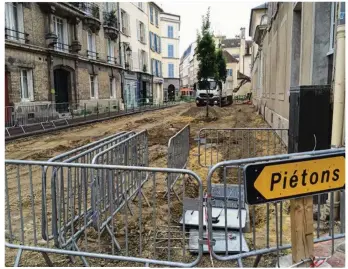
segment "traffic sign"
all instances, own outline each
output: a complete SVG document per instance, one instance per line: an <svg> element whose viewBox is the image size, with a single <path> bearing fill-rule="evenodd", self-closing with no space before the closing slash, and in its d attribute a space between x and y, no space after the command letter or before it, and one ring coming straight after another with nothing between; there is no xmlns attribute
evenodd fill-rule
<svg viewBox="0 0 348 269"><path fill-rule="evenodd" d="M264 203L311 195L345 188L345 153L337 154L325 155L292 159L281 161L248 164L244 169L244 178L246 194L246 202L251 205Z"/></svg>

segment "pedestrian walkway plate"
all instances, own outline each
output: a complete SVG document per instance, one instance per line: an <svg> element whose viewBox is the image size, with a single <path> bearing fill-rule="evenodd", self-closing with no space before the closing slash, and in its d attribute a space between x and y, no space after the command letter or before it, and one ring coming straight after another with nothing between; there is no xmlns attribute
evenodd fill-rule
<svg viewBox="0 0 348 269"><path fill-rule="evenodd" d="M244 185L232 184L226 184L226 195L224 192L224 188L225 188L224 184L212 184L211 187L212 185L211 195L213 199L212 203L212 207L222 207L226 206L224 201L226 197L228 199L227 200L226 204L227 208L231 208L238 209L238 203L242 209L245 209L244 189ZM239 204L239 198L241 202Z"/></svg>
<svg viewBox="0 0 348 269"><path fill-rule="evenodd" d="M258 163L246 165L244 169L244 178L246 193L246 197L247 203L251 205L264 203L311 195L342 189L345 187L345 153L335 154L298 158L281 161Z"/></svg>
<svg viewBox="0 0 348 269"><path fill-rule="evenodd" d="M236 231L227 231L227 248L229 254L238 253L240 252L240 239L242 244L242 252L249 252L249 248L243 234L240 235L240 233ZM213 231L212 239L215 243L212 250L216 253L226 253L226 236L225 231ZM189 248L190 252L197 253L198 251L198 230L190 229L189 242ZM208 245L203 245L203 252L208 254ZM207 232L203 231L203 238L206 239L208 238Z"/></svg>
<svg viewBox="0 0 348 269"><path fill-rule="evenodd" d="M239 219L239 211L236 209L227 209L227 228L230 229L239 229L240 225L240 219L241 219L241 225L243 229L245 227L246 219L246 210L242 209L241 212L241 218ZM212 217L215 218L219 216L218 221L219 222L213 222L212 226L214 227L212 228L225 228L225 210L222 208L212 208ZM199 225L199 216L198 211L192 211L190 210L185 212L185 225L188 226L193 226L198 227ZM205 216L203 216L203 225L205 226L207 225ZM183 218L182 217L179 224L183 224ZM204 207L204 214L206 210Z"/></svg>

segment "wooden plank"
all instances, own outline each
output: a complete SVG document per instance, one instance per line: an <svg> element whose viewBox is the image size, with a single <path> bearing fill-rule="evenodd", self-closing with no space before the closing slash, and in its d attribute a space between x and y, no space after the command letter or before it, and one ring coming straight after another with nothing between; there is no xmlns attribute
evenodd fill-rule
<svg viewBox="0 0 348 269"><path fill-rule="evenodd" d="M291 228L292 259L293 263L297 263L304 259L307 259L313 256L313 233L314 229L313 224L313 197L305 197L291 200L290 206ZM303 267L308 267L309 263L301 265Z"/></svg>

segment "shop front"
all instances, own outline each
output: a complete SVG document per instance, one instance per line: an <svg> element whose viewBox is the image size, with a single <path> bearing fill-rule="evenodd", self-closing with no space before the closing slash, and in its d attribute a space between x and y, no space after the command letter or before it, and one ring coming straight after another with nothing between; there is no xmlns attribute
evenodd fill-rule
<svg viewBox="0 0 348 269"><path fill-rule="evenodd" d="M124 79L124 102L127 109L130 109L138 107L138 97L137 99L138 93L138 81L136 73L130 72L125 72Z"/></svg>
<svg viewBox="0 0 348 269"><path fill-rule="evenodd" d="M153 96L152 81L152 77L153 76L142 73L138 73L138 96L137 94L138 100L138 104L141 105L145 105L152 104L153 102Z"/></svg>

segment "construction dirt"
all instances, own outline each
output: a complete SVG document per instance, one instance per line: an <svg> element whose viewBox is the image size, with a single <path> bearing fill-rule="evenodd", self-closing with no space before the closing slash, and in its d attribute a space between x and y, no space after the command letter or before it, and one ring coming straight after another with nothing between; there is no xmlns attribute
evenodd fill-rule
<svg viewBox="0 0 348 269"><path fill-rule="evenodd" d="M254 107L249 105L234 105L227 107L209 107L209 118L206 118L206 107L196 107L195 104L185 103L171 108L129 116L48 134L35 137L25 138L6 143L5 159L32 160L45 161L57 155L121 131L139 131L147 129L148 133L149 159L151 167L167 167L167 153L168 139L187 124L190 124L190 156L187 168L199 175L203 182L203 188L206 189L206 182L208 167L203 167L198 164L198 150L196 138L200 128L264 128L268 127L261 116L256 113ZM262 248L265 244L267 206L257 206L255 210L255 235L257 248ZM25 251L22 256L21 266L45 266L45 261L39 253ZM290 243L290 230L289 203L283 203L283 244ZM142 266L144 264L96 259L88 259L90 266ZM82 266L81 260L77 258L74 264L65 256L49 254L55 266ZM268 208L270 236L270 244L275 245L275 211L273 205ZM156 232L151 229L152 222L151 214L144 209L143 216L144 233ZM275 263L275 253L262 256L259 266L264 267L273 267ZM177 222L181 215L182 204L178 200L173 203L171 210L172 218ZM195 197L198 192L194 181L185 184L185 192ZM6 249L6 266L12 266L15 259L16 251ZM142 257L152 258L153 250L144 238ZM166 199L158 198L157 209L160 214L157 216L168 214L165 204ZM237 261L222 262L214 259L214 267L237 267ZM33 184L41 185L41 169L31 171L33 178ZM260 142L263 138L256 135L253 143L259 146L255 152L263 151L268 152L269 148L262 146ZM209 255L204 255L197 267L212 267ZM226 148L220 152L212 153L208 158L226 159ZM137 248L139 236L135 233L130 235L128 244ZM129 229L137 227L138 216L134 214L129 220ZM144 195L151 197L152 193L152 184L144 184ZM166 186L164 178L160 176L156 179L163 182L156 186L158 191L164 190ZM253 265L255 257L243 259L243 265L249 267ZM251 248L252 242L252 233L246 233L245 237ZM188 252L184 255L188 261L194 261L195 257ZM219 183L220 176L216 172L212 179L214 183ZM15 170L7 175L10 181L15 179ZM122 231L122 223L116 220L115 225ZM23 186L22 192L29 192L29 187ZM15 197L10 197L11 202L15 203ZM118 239L122 244L122 232ZM157 220L161 225L161 216ZM30 205L30 197L26 204ZM11 181L8 187L11 188ZM234 157L239 159L239 155Z"/></svg>

